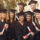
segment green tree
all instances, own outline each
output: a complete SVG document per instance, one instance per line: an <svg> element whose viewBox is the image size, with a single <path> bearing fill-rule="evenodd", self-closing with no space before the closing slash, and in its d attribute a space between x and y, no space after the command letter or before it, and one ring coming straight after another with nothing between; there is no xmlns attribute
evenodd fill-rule
<svg viewBox="0 0 40 40"><path fill-rule="evenodd" d="M3 5L3 4L2 0L0 0L0 9L4 8Z"/></svg>
<svg viewBox="0 0 40 40"><path fill-rule="evenodd" d="M9 3L9 7L11 8L15 8L16 7L16 3L15 0L11 0Z"/></svg>

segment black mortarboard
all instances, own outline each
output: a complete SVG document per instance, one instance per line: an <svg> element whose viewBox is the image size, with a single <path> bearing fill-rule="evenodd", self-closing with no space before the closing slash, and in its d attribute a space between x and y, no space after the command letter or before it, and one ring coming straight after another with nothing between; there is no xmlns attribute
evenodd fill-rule
<svg viewBox="0 0 40 40"><path fill-rule="evenodd" d="M19 5L23 5L25 8L26 4L22 2L21 2L17 4Z"/></svg>
<svg viewBox="0 0 40 40"><path fill-rule="evenodd" d="M2 9L3 14L4 13L7 13L7 9Z"/></svg>
<svg viewBox="0 0 40 40"><path fill-rule="evenodd" d="M34 10L35 13L40 13L40 10L38 9Z"/></svg>
<svg viewBox="0 0 40 40"><path fill-rule="evenodd" d="M31 1L30 0L29 5L34 3L35 4L38 2L36 1Z"/></svg>
<svg viewBox="0 0 40 40"><path fill-rule="evenodd" d="M26 17L28 15L34 16L33 15L35 14L33 12L29 11L25 12Z"/></svg>
<svg viewBox="0 0 40 40"><path fill-rule="evenodd" d="M15 13L16 10L14 9L9 9L9 11Z"/></svg>
<svg viewBox="0 0 40 40"><path fill-rule="evenodd" d="M2 9L0 9L0 14L2 11Z"/></svg>
<svg viewBox="0 0 40 40"><path fill-rule="evenodd" d="M17 15L18 17L23 15L24 16L23 12L22 14L20 13Z"/></svg>

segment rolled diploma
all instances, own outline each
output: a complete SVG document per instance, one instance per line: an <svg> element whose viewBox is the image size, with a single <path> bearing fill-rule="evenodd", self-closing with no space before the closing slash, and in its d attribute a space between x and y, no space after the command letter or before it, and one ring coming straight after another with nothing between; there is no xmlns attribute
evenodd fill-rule
<svg viewBox="0 0 40 40"><path fill-rule="evenodd" d="M32 22L36 30L38 29L38 28L34 22ZM39 31L40 31L40 30L39 29Z"/></svg>
<svg viewBox="0 0 40 40"><path fill-rule="evenodd" d="M29 32L33 32L32 31L29 27L28 25L27 29L28 27Z"/></svg>
<svg viewBox="0 0 40 40"><path fill-rule="evenodd" d="M2 31L3 32L4 32L6 25L4 25L4 27Z"/></svg>

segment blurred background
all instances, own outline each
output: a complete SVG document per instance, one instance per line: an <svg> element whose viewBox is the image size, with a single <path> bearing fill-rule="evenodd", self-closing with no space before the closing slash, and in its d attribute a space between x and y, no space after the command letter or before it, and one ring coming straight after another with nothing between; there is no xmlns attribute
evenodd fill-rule
<svg viewBox="0 0 40 40"><path fill-rule="evenodd" d="M18 4L19 2L23 2L27 4L27 6L24 8L24 11L27 11L28 9L30 9L30 5L28 5L29 2L31 1L31 0L0 0L0 8L10 9L10 8L15 8L17 11L18 12L19 8ZM40 0L35 0L35 1L38 1L37 8L40 9ZM33 0L32 0L33 1Z"/></svg>
<svg viewBox="0 0 40 40"><path fill-rule="evenodd" d="M28 11L30 9L30 5L28 5L31 0L0 0L0 9L4 9L4 8L8 10L7 15L7 19L10 19L8 17L8 13L10 8L18 10L16 11L19 12L19 8L18 4L19 2L23 2L27 4L27 6L25 6L24 11ZM34 1L38 1L37 7L35 8L40 9L40 0L34 0ZM32 0L32 1L33 1L33 0Z"/></svg>

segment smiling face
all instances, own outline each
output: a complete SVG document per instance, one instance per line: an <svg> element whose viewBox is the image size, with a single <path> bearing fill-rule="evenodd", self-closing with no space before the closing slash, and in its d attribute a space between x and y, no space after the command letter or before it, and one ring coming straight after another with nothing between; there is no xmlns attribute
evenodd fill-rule
<svg viewBox="0 0 40 40"><path fill-rule="evenodd" d="M40 25L40 13L38 19Z"/></svg>
<svg viewBox="0 0 40 40"><path fill-rule="evenodd" d="M40 24L40 13L36 13L35 16L36 17L39 24Z"/></svg>
<svg viewBox="0 0 40 40"><path fill-rule="evenodd" d="M35 14L35 17L40 20L40 13L36 13L38 14Z"/></svg>
<svg viewBox="0 0 40 40"><path fill-rule="evenodd" d="M19 21L22 21L20 22L24 21L24 16L22 15L20 16L19 17Z"/></svg>
<svg viewBox="0 0 40 40"><path fill-rule="evenodd" d="M38 20L39 16L39 13L35 13L35 16Z"/></svg>
<svg viewBox="0 0 40 40"><path fill-rule="evenodd" d="M33 3L30 5L32 10L34 11L36 8L36 4Z"/></svg>
<svg viewBox="0 0 40 40"><path fill-rule="evenodd" d="M32 19L31 15L28 15L27 13L26 20L29 21Z"/></svg>
<svg viewBox="0 0 40 40"><path fill-rule="evenodd" d="M24 10L24 6L23 5L19 5L19 10L20 12Z"/></svg>
<svg viewBox="0 0 40 40"><path fill-rule="evenodd" d="M6 13L2 13L2 18L5 19L6 17Z"/></svg>

